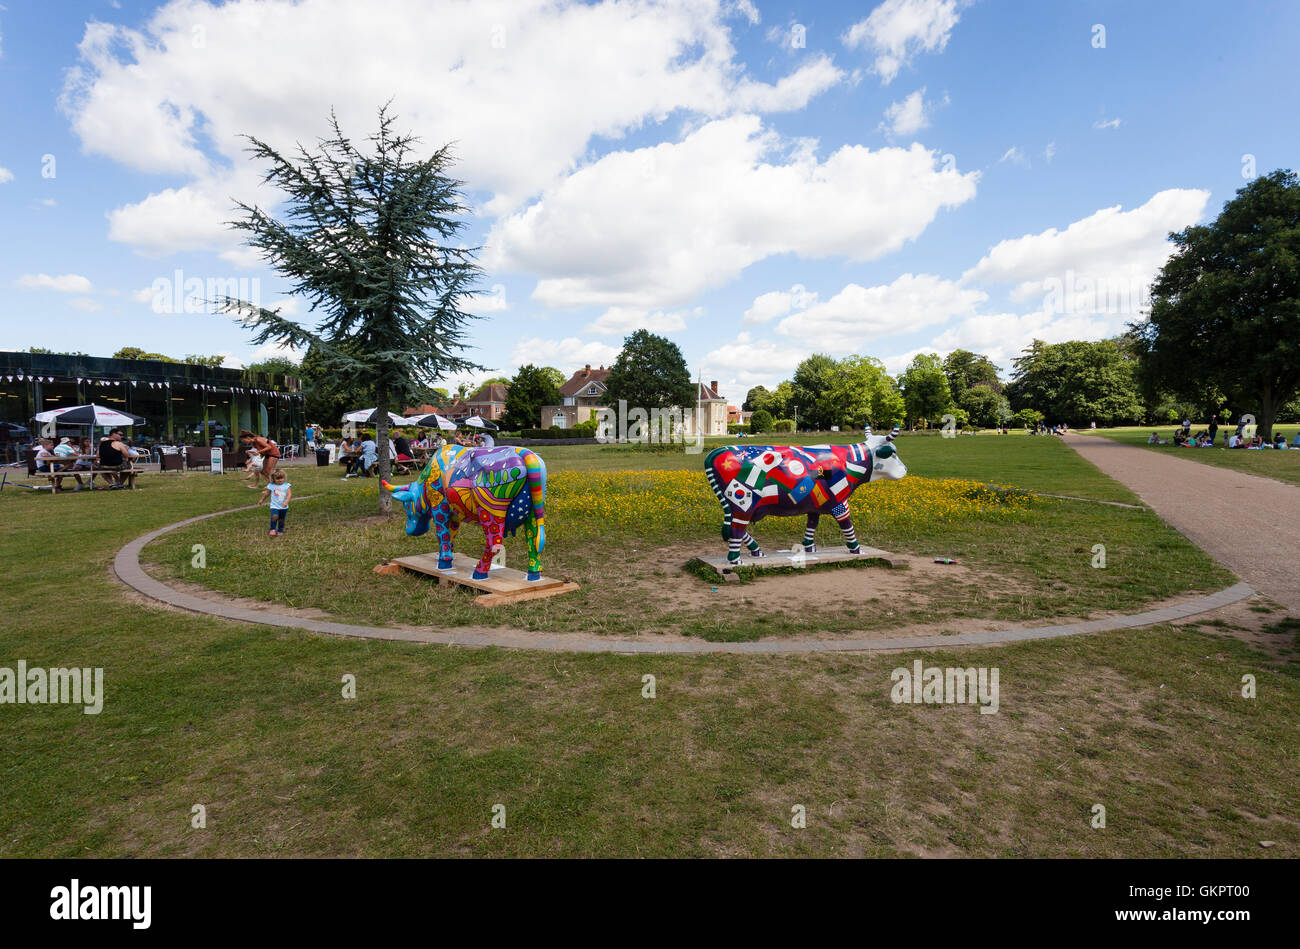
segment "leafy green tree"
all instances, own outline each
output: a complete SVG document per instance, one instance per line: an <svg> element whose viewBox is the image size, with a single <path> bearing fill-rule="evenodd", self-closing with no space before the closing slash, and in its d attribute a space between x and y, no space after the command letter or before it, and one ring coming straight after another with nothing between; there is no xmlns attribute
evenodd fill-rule
<svg viewBox="0 0 1300 949"><path fill-rule="evenodd" d="M461 183L448 175L453 159L448 145L421 159L415 155L418 138L395 132L387 106L379 110L377 131L368 137L369 149L364 153L344 134L332 113L329 133L312 152L300 143L295 153L284 154L256 138L248 137L253 158L270 163L264 179L285 194L286 211L280 220L241 201L242 219L233 223L284 277L322 320L313 331L254 303L226 298L220 303L255 332L255 343L274 341L301 349L314 348L327 368L346 379L366 381L380 410L402 408L443 376L482 369L462 356L469 313L464 309L482 272L473 259L477 249L461 246L462 216L470 212L460 193ZM389 475L388 416L381 411L376 426L381 478ZM379 491L381 511L392 507L389 492Z"/></svg>
<svg viewBox="0 0 1300 949"><path fill-rule="evenodd" d="M1178 395L1194 400L1199 389L1208 383L1217 386L1232 403L1257 415L1259 434L1268 439L1280 408L1300 390L1300 180L1292 170L1278 170L1244 185L1211 224L1192 226L1169 235L1176 248L1152 286L1152 305L1148 321L1136 325L1144 376Z"/></svg>
<svg viewBox="0 0 1300 949"><path fill-rule="evenodd" d="M563 386L568 378L559 370L553 367L547 366L539 368L539 371L545 374L553 383L557 389Z"/></svg>
<svg viewBox="0 0 1300 949"><path fill-rule="evenodd" d="M178 363L179 361L171 357L158 353L147 352L139 347L123 347L113 354L112 358L134 360L150 360L171 363Z"/></svg>
<svg viewBox="0 0 1300 949"><path fill-rule="evenodd" d="M1115 339L1096 341L1071 341L1050 345L1036 339L1014 362L1013 378L1006 391L1013 408L1037 408L1054 424L1061 422L1085 427L1092 421L1109 425L1141 422L1146 414L1135 376L1136 363Z"/></svg>
<svg viewBox="0 0 1300 949"><path fill-rule="evenodd" d="M789 381L782 381L775 390L768 391L763 387L756 387L750 391L747 403L751 412L762 410L767 411L774 419L783 418L791 414L795 403L795 398L793 386Z"/></svg>
<svg viewBox="0 0 1300 949"><path fill-rule="evenodd" d="M225 361L225 357L221 355L212 355L206 356L194 354L187 354L184 358L183 363L190 365L195 365L210 368L220 368Z"/></svg>
<svg viewBox="0 0 1300 949"><path fill-rule="evenodd" d="M861 429L869 426L876 430L891 428L903 420L905 409L902 395L880 361L870 357L850 356L836 364L836 372L828 395L834 415L832 423L848 428Z"/></svg>
<svg viewBox="0 0 1300 949"><path fill-rule="evenodd" d="M748 392L741 408L744 411L754 412L758 410L757 405L769 395L768 391L765 386L761 386L752 387Z"/></svg>
<svg viewBox="0 0 1300 949"><path fill-rule="evenodd" d="M502 420L502 427L511 430L540 427L540 414L543 406L558 404L560 395L553 378L545 369L529 364L519 368L513 379L509 381L505 411Z"/></svg>
<svg viewBox="0 0 1300 949"><path fill-rule="evenodd" d="M630 408L693 408L696 402L696 388L692 381L684 358L677 344L641 328L627 337L606 381L606 404L613 405L624 399Z"/></svg>
<svg viewBox="0 0 1300 949"><path fill-rule="evenodd" d="M975 425L986 428L999 426L1012 416L1008 401L1002 394L983 383L966 388L960 398L956 400L960 409L964 410Z"/></svg>
<svg viewBox="0 0 1300 949"><path fill-rule="evenodd" d="M951 391L941 358L936 354L919 353L899 377L899 384L903 395L907 418L914 425L923 418L928 423L937 421L954 407Z"/></svg>
<svg viewBox="0 0 1300 949"><path fill-rule="evenodd" d="M1010 421L1016 425L1031 428L1035 427L1045 419L1043 413L1035 409L1026 408L1018 411L1013 414Z"/></svg>
<svg viewBox="0 0 1300 949"><path fill-rule="evenodd" d="M835 401L833 391L840 374L840 368L836 360L826 354L813 354L802 361L796 369L791 381L794 405L798 408L798 421L807 427L818 430L828 429L839 422L840 411Z"/></svg>
<svg viewBox="0 0 1300 949"><path fill-rule="evenodd" d="M340 425L343 414L371 406L375 400L372 384L366 379L337 371L332 360L327 359L318 347L313 346L308 348L298 369L298 375L301 380L306 418L331 427Z"/></svg>
<svg viewBox="0 0 1300 949"><path fill-rule="evenodd" d="M773 418L771 414L765 410L760 409L753 412L750 419L750 432L753 434L759 434L771 431L773 426Z"/></svg>
<svg viewBox="0 0 1300 949"><path fill-rule="evenodd" d="M251 373L259 373L271 375L281 375L295 377L300 377L299 365L284 357L277 356L258 362L247 365L244 370Z"/></svg>
<svg viewBox="0 0 1300 949"><path fill-rule="evenodd" d="M943 360L943 369L948 380L951 394L956 404L962 405L962 397L966 390L974 386L982 385L997 393L1003 391L997 368L986 356L962 349L955 349Z"/></svg>

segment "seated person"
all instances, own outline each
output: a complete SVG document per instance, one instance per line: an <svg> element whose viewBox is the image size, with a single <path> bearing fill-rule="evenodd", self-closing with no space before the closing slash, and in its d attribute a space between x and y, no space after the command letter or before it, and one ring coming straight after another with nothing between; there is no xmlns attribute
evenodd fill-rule
<svg viewBox="0 0 1300 949"><path fill-rule="evenodd" d="M391 441L395 451L394 457L397 461L409 461L413 458L410 441L400 434Z"/></svg>
<svg viewBox="0 0 1300 949"><path fill-rule="evenodd" d="M1244 447L1242 436L1239 432L1234 432L1228 439L1228 443L1227 447L1230 449L1236 449Z"/></svg>
<svg viewBox="0 0 1300 949"><path fill-rule="evenodd" d="M1159 437L1157 432L1153 431L1148 439L1147 444L1152 445L1158 445L1164 443Z"/></svg>
<svg viewBox="0 0 1300 949"><path fill-rule="evenodd" d="M1289 449L1290 446L1288 445L1284 435L1279 432L1275 437L1274 444L1274 448L1281 450Z"/></svg>
<svg viewBox="0 0 1300 949"><path fill-rule="evenodd" d="M1184 431L1180 428L1175 431L1173 438L1173 444L1178 447L1185 447L1187 443L1187 437Z"/></svg>
<svg viewBox="0 0 1300 949"><path fill-rule="evenodd" d="M115 472L104 476L110 488L122 488L126 483L126 475L123 473L131 469L131 459L135 453L123 440L123 432L119 429L114 429L107 438L101 440L98 451L99 467L100 471Z"/></svg>
<svg viewBox="0 0 1300 949"><path fill-rule="evenodd" d="M63 460L62 464L58 465L56 470L74 470L81 465L75 460L79 450L77 442L68 437L63 437L53 451L54 455ZM84 485L80 474L73 474L77 486L74 490L80 491Z"/></svg>
<svg viewBox="0 0 1300 949"><path fill-rule="evenodd" d="M58 456L54 452L55 443L53 439L47 437L39 440L36 444L36 472L47 473L55 470L55 462Z"/></svg>

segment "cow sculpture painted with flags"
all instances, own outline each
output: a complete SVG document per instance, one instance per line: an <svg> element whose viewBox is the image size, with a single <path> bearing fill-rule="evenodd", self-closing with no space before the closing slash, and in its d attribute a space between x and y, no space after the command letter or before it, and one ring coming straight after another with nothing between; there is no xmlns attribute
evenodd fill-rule
<svg viewBox="0 0 1300 949"><path fill-rule="evenodd" d="M848 501L855 488L874 479L898 480L908 474L893 442L899 431L896 427L889 435L873 436L868 429L862 443L847 445L771 446L728 446L712 450L705 458L705 474L724 511L722 535L729 545L728 562L738 562L743 545L755 559L766 555L748 531L751 525L767 515L792 516L804 514L807 518L802 548L808 552L815 552L815 530L822 513L833 516L842 530L849 553L858 553L860 546L849 515Z"/></svg>
<svg viewBox="0 0 1300 949"><path fill-rule="evenodd" d="M475 448L447 445L432 456L414 483L400 487L384 482L383 486L407 509L406 534L416 536L426 533L432 520L439 542L439 569L452 569L455 535L463 520L478 521L485 534L485 549L472 575L479 580L487 578L493 556L502 549L505 535L512 535L523 525L528 543L528 581L540 580L541 554L545 545L545 511L546 467L539 455L525 448Z"/></svg>

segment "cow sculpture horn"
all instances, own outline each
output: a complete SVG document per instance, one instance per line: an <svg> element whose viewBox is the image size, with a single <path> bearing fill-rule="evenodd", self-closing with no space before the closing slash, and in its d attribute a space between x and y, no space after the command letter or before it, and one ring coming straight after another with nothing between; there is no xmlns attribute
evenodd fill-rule
<svg viewBox="0 0 1300 949"><path fill-rule="evenodd" d="M891 432L891 433L886 436L886 442L892 442L899 433L899 429L896 425Z"/></svg>

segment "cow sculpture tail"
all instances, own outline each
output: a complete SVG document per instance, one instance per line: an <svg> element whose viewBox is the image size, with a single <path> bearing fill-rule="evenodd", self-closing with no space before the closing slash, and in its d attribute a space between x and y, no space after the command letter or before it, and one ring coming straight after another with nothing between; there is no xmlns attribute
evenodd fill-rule
<svg viewBox="0 0 1300 949"><path fill-rule="evenodd" d="M716 459L730 449L724 447L715 449L708 454L705 459L705 469L708 482L713 492L721 505L723 512L723 521L721 534L723 541L729 541L731 537L732 515L731 506L724 493L724 486L720 483L715 466Z"/></svg>
<svg viewBox="0 0 1300 949"><path fill-rule="evenodd" d="M522 449L520 455L526 467L527 473L527 488L529 492L531 505L531 516L526 520L525 529L529 545L529 563L528 580L536 580L540 578L541 556L545 546L545 513L546 467L540 456L530 450Z"/></svg>

